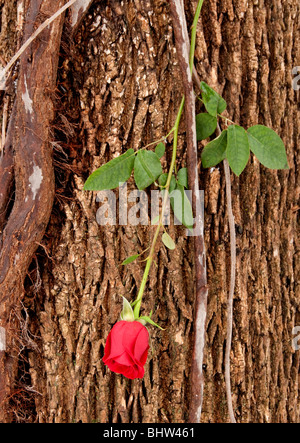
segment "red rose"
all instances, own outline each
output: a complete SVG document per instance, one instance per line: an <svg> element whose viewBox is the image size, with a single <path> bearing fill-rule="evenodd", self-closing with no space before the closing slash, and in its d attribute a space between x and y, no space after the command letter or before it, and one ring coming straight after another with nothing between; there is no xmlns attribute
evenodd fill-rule
<svg viewBox="0 0 300 443"><path fill-rule="evenodd" d="M108 336L105 348L103 360L110 370L116 373L121 374L130 379L141 378L144 376L144 368L147 358L149 346L149 335L146 327L137 321L127 322L129 321L119 321L114 326Z"/></svg>

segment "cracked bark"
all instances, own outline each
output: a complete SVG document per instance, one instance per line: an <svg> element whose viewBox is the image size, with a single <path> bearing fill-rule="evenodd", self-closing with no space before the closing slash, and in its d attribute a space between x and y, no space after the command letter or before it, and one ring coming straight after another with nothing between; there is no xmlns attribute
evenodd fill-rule
<svg viewBox="0 0 300 443"><path fill-rule="evenodd" d="M26 350L29 385L42 395L32 393L32 413L26 421L49 422L183 422L188 420L191 357L193 348L194 264L190 257L191 243L180 228L172 227L170 232L177 240L177 249L171 254L162 248L158 254L158 268L153 267L145 299L145 310L160 308L153 319L168 329L163 332L151 328L153 352L149 357L144 380L128 381L107 371L101 361L106 337L112 325L118 320L121 307L120 295L135 294L142 277L143 265L138 263L120 269L120 262L136 251L142 251L148 246L149 234L145 227L99 227L95 217L99 206L94 195L82 192L82 186L88 174L111 158L131 147L137 148L158 139L172 127L183 92L181 72L178 66L168 1L134 0L123 5L115 0L95 1L74 37L75 45L67 52L70 42L67 35L61 49L63 53L57 86L61 96L52 130L55 134L56 198L47 230L33 263L25 287L24 304L29 314L29 331L36 336L37 350ZM299 92L292 91L292 68L300 64L298 0L253 1L213 0L204 4L203 17L198 26L195 66L200 77L223 94L228 103L228 116L246 126L259 123L270 125L282 136L287 147L291 171L266 171L253 157L240 180L233 178L232 187L237 236L237 286L234 299L234 323L232 353L232 384L234 408L238 422L299 422L299 352L292 351L292 328L300 324L299 301L299 240L297 230L297 213L299 190ZM207 171L200 170L201 187L205 190L205 237L209 291L204 364L205 383L202 422L228 422L225 392L224 361L230 264L230 248L223 167ZM185 133L182 125L178 158L185 165ZM190 25L197 1L185 1L186 12ZM1 28L0 49L7 48Z"/></svg>
<svg viewBox="0 0 300 443"><path fill-rule="evenodd" d="M6 351L0 351L0 421L7 421L11 416L8 400L13 395L18 369L18 356L22 343L19 323L21 307L20 301L23 295L23 284L26 273L38 244L44 235L52 209L54 194L54 173L52 163L52 154L49 142L50 121L54 118L53 105L48 92L55 87L56 81L58 57L63 20L61 17L21 56L18 87L16 95L15 115L13 115L13 125L9 131L8 145L3 157L4 175L2 179L6 180L4 191L10 190L12 173L11 156L12 149L14 153L15 202L0 238L1 253L0 258L0 326L6 330ZM40 14L52 14L58 6L62 6L62 1L47 1L42 4L40 0L32 0L28 8L24 33L26 39L30 36L39 20ZM1 198L1 207L7 203L7 195Z"/></svg>

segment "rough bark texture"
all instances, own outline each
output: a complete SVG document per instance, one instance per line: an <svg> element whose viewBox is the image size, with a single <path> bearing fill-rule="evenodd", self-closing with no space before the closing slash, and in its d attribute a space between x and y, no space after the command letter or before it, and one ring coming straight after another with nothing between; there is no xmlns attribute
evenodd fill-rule
<svg viewBox="0 0 300 443"><path fill-rule="evenodd" d="M173 125L183 91L175 47L168 1L162 0L131 0L123 3L115 0L95 0L72 41L69 37L71 32L66 25L56 93L56 118L53 129L54 164L56 171L56 197L48 229L25 281L26 293L23 300L27 331L34 338L37 349L23 349L19 380L26 392L33 391L23 404L18 397L16 419L40 422L183 422L188 418L195 293L192 246L183 229L171 227L171 234L176 237L178 246L173 253L159 248L156 265L152 268L144 305L147 312L155 311L154 319L167 330L151 329L153 351L149 356L144 380L130 381L109 372L101 361L108 332L120 316L121 295L135 295L142 277L144 263L135 263L124 268L119 265L126 257L147 247L153 229L142 227L99 227L96 221L97 204L95 194L82 191L84 181L93 170L128 148L139 148L167 133ZM234 304L234 323L232 357L233 402L238 422L297 422L300 418L299 383L300 352L292 349L292 328L300 324L298 204L299 200L299 93L292 90L292 67L300 65L299 24L299 0L212 0L204 3L202 18L197 28L196 68L200 77L223 94L228 103L228 117L247 127L259 123L269 125L282 136L287 148L290 170L281 172L265 170L253 157L240 179L233 178L233 207L238 237L237 282ZM226 311L230 270L230 249L225 199L225 182L222 166L205 172L199 164L201 185L205 192L205 230L209 291L205 365L205 386L202 422L228 422L224 377L224 357L226 337ZM2 23L0 39L1 56L7 48L3 33L10 31L4 13L9 7L1 1ZM185 136L183 119L178 157L183 165L185 160ZM187 0L185 4L189 24L192 20L197 1ZM11 4L9 16L16 18L16 12Z"/></svg>
<svg viewBox="0 0 300 443"><path fill-rule="evenodd" d="M24 292L23 283L33 255L45 233L53 205L54 195L54 171L52 161L52 150L49 142L50 126L54 118L53 102L50 98L50 91L56 84L58 57L63 22L60 18L36 40L30 48L20 57L20 70L13 116L13 125L9 126L8 143L4 148L4 173L7 173L6 159L10 159L6 152L6 146L9 154L13 148L15 191L15 197L12 209L0 238L0 326L6 330L6 352L0 351L0 421L11 420L8 399L14 396L13 385L18 376L18 358L20 350L25 343L20 326L21 321L21 298ZM33 32L35 26L39 25L41 15L51 15L63 4L61 0L41 2L40 0L32 0L26 14L26 23L23 38L28 39ZM0 200L7 204L7 198L1 194ZM12 176L12 170L7 174ZM4 205L0 202L0 208Z"/></svg>

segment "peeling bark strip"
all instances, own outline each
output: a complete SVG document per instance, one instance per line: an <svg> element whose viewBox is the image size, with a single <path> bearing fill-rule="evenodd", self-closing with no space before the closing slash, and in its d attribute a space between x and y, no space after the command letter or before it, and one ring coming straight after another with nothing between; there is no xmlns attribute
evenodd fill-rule
<svg viewBox="0 0 300 443"><path fill-rule="evenodd" d="M18 316L23 289L23 282L37 244L43 236L50 217L54 196L54 172L52 162L52 152L49 144L50 124L54 117L54 111L49 92L55 88L59 53L63 21L62 15L23 53L20 59L20 69L16 103L16 108L13 143L16 194L13 208L4 230L0 237L0 326L6 330L6 352L0 351L0 422L6 422L9 414L6 399L13 394L14 383L17 370L19 345L21 339L18 332ZM51 17L64 4L64 0L31 0L27 12L24 36L25 41L32 34L39 24L38 18L40 13ZM11 174L11 144L10 142L1 162L1 169ZM0 197L1 210L9 197L8 193L11 185L11 177L5 177L4 190L6 194Z"/></svg>
<svg viewBox="0 0 300 443"><path fill-rule="evenodd" d="M4 328L0 327L0 351L5 351L6 349L6 332Z"/></svg>
<svg viewBox="0 0 300 443"><path fill-rule="evenodd" d="M5 143L3 149L3 151L0 155L0 236L3 231L9 202L11 195L13 184L14 177L13 158L13 135L15 128L14 121L15 123L15 105L14 107L11 116L7 132Z"/></svg>
<svg viewBox="0 0 300 443"><path fill-rule="evenodd" d="M203 399L204 382L203 369L205 338L205 330L207 311L207 302L208 290L207 285L205 247L204 243L203 220L198 220L196 225L201 227L198 237L194 237L194 244L196 279L196 296L195 309L194 332L194 342L192 366L191 371L191 400L189 417L189 421L193 423L200 422ZM183 1L181 0L172 0L170 3L177 51L182 73L185 97L185 110L186 126L187 148L187 163L190 189L192 190L193 200L193 209L195 214L197 213L196 209L199 204L197 191L199 191L198 162L197 153L197 142L195 120L195 99L191 72L189 64L189 40Z"/></svg>

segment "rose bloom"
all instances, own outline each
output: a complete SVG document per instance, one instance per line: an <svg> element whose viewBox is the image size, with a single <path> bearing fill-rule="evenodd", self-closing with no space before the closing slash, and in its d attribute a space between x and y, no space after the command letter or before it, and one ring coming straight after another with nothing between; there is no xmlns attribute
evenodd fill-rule
<svg viewBox="0 0 300 443"><path fill-rule="evenodd" d="M145 326L137 321L130 322L126 321L119 321L114 326L108 336L105 348L103 360L110 370L116 373L121 374L130 379L143 378L144 374L144 368L147 358L149 346L149 334Z"/></svg>

